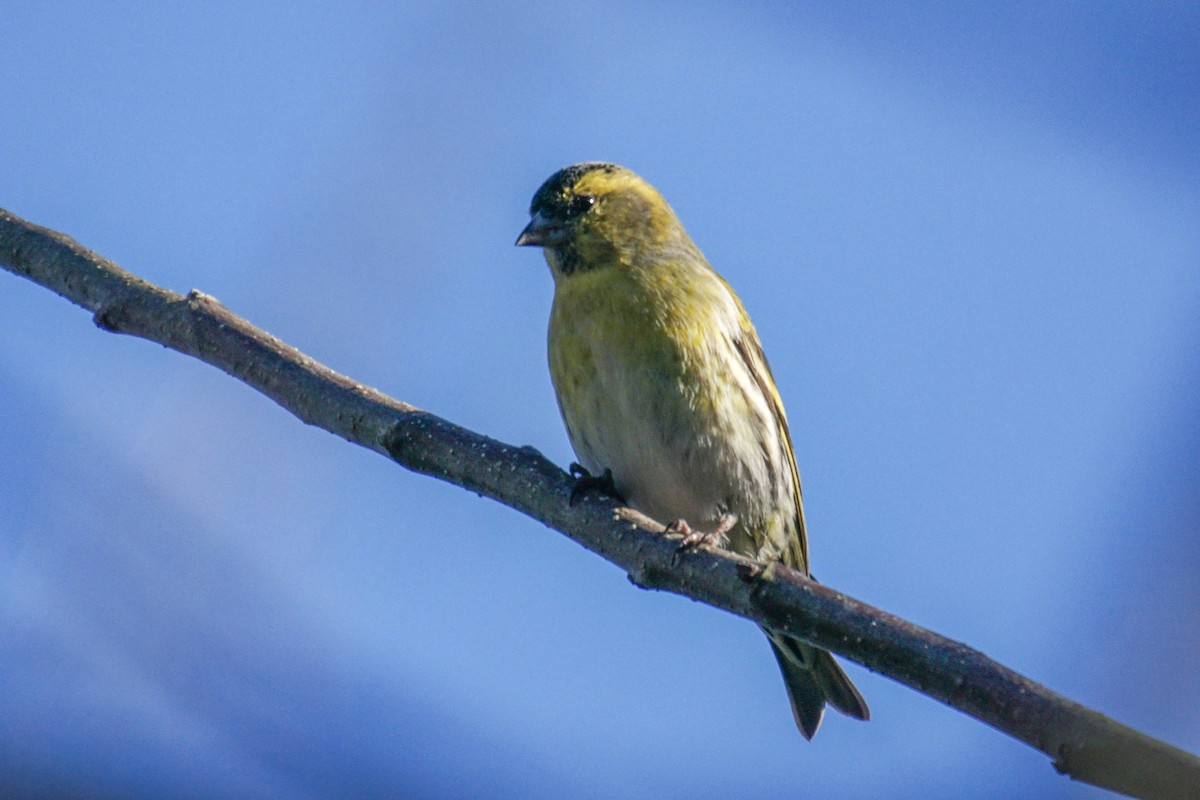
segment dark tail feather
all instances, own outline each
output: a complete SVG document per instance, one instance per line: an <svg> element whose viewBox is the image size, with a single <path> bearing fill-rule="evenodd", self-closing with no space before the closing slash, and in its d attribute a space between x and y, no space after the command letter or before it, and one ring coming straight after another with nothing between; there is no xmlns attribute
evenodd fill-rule
<svg viewBox="0 0 1200 800"><path fill-rule="evenodd" d="M843 714L861 720L869 720L869 710L864 700L848 677L829 653L799 640L764 630L768 637L782 673L797 726L806 739L812 739L820 725L827 702Z"/></svg>

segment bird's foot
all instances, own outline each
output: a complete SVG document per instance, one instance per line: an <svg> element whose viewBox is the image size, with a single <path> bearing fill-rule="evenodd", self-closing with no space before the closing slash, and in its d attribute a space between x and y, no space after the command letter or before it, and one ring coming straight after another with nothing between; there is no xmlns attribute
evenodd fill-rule
<svg viewBox="0 0 1200 800"><path fill-rule="evenodd" d="M611 470L606 468L600 476L594 476L588 470L578 463L572 463L569 468L569 472L575 481L572 487L569 498L569 505L574 506L585 493L594 492L613 498L622 503L626 502L616 488Z"/></svg>
<svg viewBox="0 0 1200 800"><path fill-rule="evenodd" d="M718 518L717 526L710 532L694 529L683 519L677 519L666 526L666 533L682 535L676 551L684 551L706 545L722 548L727 542L727 534L737 522L737 515L725 513Z"/></svg>

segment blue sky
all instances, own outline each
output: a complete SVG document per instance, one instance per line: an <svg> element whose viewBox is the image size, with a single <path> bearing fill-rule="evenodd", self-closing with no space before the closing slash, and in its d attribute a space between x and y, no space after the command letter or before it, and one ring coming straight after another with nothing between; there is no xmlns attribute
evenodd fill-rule
<svg viewBox="0 0 1200 800"><path fill-rule="evenodd" d="M622 162L656 183L754 316L790 414L805 488L815 572L828 584L971 645L1064 694L1192 751L1200 751L1200 537L1200 149L1200 14L1189 4L1005 4L570 4L8 4L1 62L7 108L0 132L0 207L62 231L148 279L181 292L196 287L335 369L470 428L571 461L546 371L543 345L552 284L539 254L511 247L538 184L561 165L594 158ZM1103 797L1053 774L1045 757L910 690L850 665L875 717L866 726L831 715L812 744L796 735L770 652L751 624L676 597L634 590L619 571L530 520L310 429L224 374L145 342L101 333L82 312L33 284L0 274L0 775L27 792L58 796L423 797Z"/></svg>

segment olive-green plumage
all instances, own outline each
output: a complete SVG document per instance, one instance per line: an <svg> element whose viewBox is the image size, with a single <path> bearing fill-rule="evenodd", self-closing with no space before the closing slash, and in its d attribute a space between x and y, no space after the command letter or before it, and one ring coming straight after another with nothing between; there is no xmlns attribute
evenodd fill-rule
<svg viewBox="0 0 1200 800"><path fill-rule="evenodd" d="M516 243L543 246L556 286L547 342L551 374L570 440L582 465L596 476L610 469L616 490L635 508L663 522L684 521L698 531L725 535L728 549L763 561L780 561L807 574L809 566L800 483L783 406L754 328L733 290L709 265L662 196L635 173L613 164L583 163L554 173L535 194L530 209L533 218ZM829 653L795 639L766 631L783 674L797 725L807 739L816 734L826 702L851 717L868 719L867 705Z"/></svg>

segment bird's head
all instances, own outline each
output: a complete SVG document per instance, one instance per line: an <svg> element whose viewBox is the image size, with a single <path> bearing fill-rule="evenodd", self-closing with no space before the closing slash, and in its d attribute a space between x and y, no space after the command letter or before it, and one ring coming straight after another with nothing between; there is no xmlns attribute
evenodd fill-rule
<svg viewBox="0 0 1200 800"><path fill-rule="evenodd" d="M652 263L658 257L690 243L674 212L656 189L632 171L611 163L587 162L564 168L550 176L535 193L530 208L532 219L517 239L516 245L542 246L556 278L579 271L603 267Z"/></svg>

